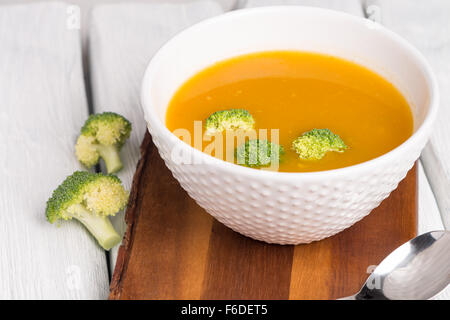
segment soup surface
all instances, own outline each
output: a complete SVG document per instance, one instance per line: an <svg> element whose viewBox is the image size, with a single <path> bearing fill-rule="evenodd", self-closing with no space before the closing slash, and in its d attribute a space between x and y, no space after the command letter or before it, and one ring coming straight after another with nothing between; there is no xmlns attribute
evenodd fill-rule
<svg viewBox="0 0 450 320"><path fill-rule="evenodd" d="M166 114L166 125L172 132L177 129L188 129L192 138L185 141L194 145L194 121L204 121L215 111L231 109L246 109L251 113L255 121L255 129L267 129L271 140L270 129L279 129L279 142L284 148L285 152L279 165L279 171L290 172L303 172L328 170L349 166L375 158L395 148L413 134L413 121L412 114L407 102L400 92L388 81L364 67L336 57L312 53L288 51L273 51L240 56L216 64L198 73L181 86L172 99ZM301 160L291 148L292 141L301 134L315 128L327 128L340 136L349 148L344 152L328 152L324 158L315 161ZM203 136L202 147L197 143L196 148L219 157L209 146L214 139Z"/></svg>

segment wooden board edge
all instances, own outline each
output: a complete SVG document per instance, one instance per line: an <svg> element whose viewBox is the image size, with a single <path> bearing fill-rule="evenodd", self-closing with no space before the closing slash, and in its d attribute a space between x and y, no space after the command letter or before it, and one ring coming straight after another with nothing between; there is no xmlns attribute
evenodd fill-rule
<svg viewBox="0 0 450 320"><path fill-rule="evenodd" d="M132 247L135 232L135 228L138 222L139 212L137 205L139 191L139 187L141 183L142 172L147 161L147 156L152 150L154 148L150 134L146 132L140 147L141 158L139 160L137 164L135 173L133 177L132 186L130 191L129 200L125 215L125 221L127 228L121 245L119 249L116 263L111 280L110 287L110 291L109 300L117 300L121 298L121 281L126 272Z"/></svg>
<svg viewBox="0 0 450 320"><path fill-rule="evenodd" d="M415 204L414 202L415 208L415 216L414 214L415 224L414 237L418 236L419 234L419 201L420 193L419 195L420 190L419 185L420 181L419 180L419 174L420 168L419 170L420 163L419 165L420 158L415 161L415 162L413 166L409 171L414 170L415 180Z"/></svg>

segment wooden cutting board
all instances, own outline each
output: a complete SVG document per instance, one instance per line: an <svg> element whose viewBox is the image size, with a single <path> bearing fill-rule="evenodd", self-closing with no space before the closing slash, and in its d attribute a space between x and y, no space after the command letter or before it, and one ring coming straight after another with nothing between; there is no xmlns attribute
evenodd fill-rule
<svg viewBox="0 0 450 320"><path fill-rule="evenodd" d="M179 185L164 164L147 133L141 146L141 157L134 177L126 219L128 229L119 253L111 284L110 299L333 299L352 294L359 290L369 273L371 266L378 264L384 257L401 244L414 237L417 231L417 178L415 166L392 194L368 216L350 228L332 237L306 245L291 246L271 245L250 239L232 231L214 219L195 203Z"/></svg>

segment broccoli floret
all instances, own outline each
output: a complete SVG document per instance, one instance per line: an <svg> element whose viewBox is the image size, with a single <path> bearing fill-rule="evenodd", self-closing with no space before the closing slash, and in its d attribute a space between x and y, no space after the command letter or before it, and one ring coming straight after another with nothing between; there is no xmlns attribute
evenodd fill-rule
<svg viewBox="0 0 450 320"><path fill-rule="evenodd" d="M277 144L265 140L253 139L255 140L250 140L238 147L236 151L237 163L243 165L250 167L260 167L269 166L275 162L280 162L281 157L284 153L283 147Z"/></svg>
<svg viewBox="0 0 450 320"><path fill-rule="evenodd" d="M206 134L212 135L221 132L225 130L249 130L253 129L254 123L255 122L252 116L248 111L241 109L231 109L229 110L217 111L210 115L206 120Z"/></svg>
<svg viewBox="0 0 450 320"><path fill-rule="evenodd" d="M323 158L327 152L332 151L338 152L342 152L348 148L342 139L337 135L332 132L328 129L314 129L304 133L293 141L292 145L292 149L298 154L299 158L306 160L319 160Z"/></svg>
<svg viewBox="0 0 450 320"><path fill-rule="evenodd" d="M68 220L74 218L80 221L92 234L97 240L100 245L106 250L110 249L121 241L121 238L112 225L108 217L110 215L114 215L126 206L128 199L128 192L124 190L119 178L113 175L104 175L100 173L93 173L81 171L76 171L72 175L67 177L58 187L47 202L46 213L47 220L52 223L60 219Z"/></svg>
<svg viewBox="0 0 450 320"><path fill-rule="evenodd" d="M131 123L122 116L111 112L107 112L99 114L90 115L82 128L75 147L75 152L77 157L82 164L89 168L98 163L100 157L104 160L108 173L113 173L119 171L123 166L119 154L121 148L130 135L131 129Z"/></svg>

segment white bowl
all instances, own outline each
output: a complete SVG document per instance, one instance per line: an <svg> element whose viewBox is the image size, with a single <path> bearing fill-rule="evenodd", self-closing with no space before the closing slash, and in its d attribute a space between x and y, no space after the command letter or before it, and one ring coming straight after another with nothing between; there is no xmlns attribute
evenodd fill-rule
<svg viewBox="0 0 450 320"><path fill-rule="evenodd" d="M346 14L323 9L290 6L286 7L269 7L236 11L206 20L183 31L166 43L151 60L144 77L142 88L142 102L149 130L162 158L180 184L198 204L221 222L238 232L255 239L277 244L293 244L306 243L331 236L350 226L368 214L395 189L419 156L428 139L438 109L438 92L436 82L429 66L421 54L399 36L373 22ZM324 53L344 58L365 66L388 79L404 94L411 106L415 122L414 133L406 142L380 157L360 164L334 170L306 173L290 173L263 171L236 165L214 158L195 149L178 139L165 127L165 116L168 105L174 93L184 82L199 71L217 62L234 56L268 50L297 50ZM180 150L191 156L192 164L180 163L180 159L175 156Z"/></svg>

